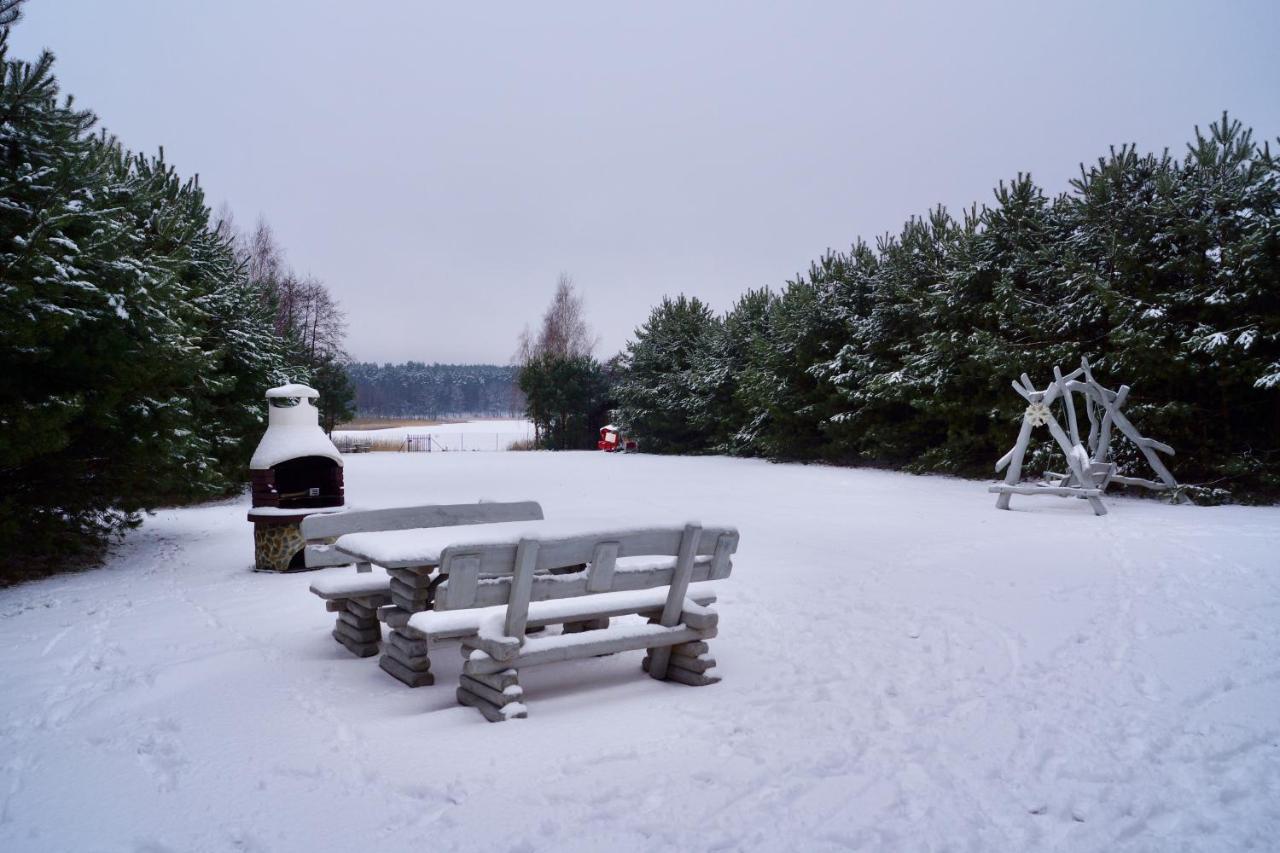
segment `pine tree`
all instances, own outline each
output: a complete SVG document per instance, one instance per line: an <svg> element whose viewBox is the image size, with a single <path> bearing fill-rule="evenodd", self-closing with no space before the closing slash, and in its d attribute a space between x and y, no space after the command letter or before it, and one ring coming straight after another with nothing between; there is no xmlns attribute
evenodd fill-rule
<svg viewBox="0 0 1280 853"><path fill-rule="evenodd" d="M620 377L614 388L618 418L627 431L640 439L642 448L658 452L704 452L711 445L699 426L701 378L698 372L708 364L718 321L707 305L697 299L681 295L675 299L665 298L636 333L619 360Z"/></svg>
<svg viewBox="0 0 1280 853"><path fill-rule="evenodd" d="M697 359L691 369L692 377L690 409L692 425L707 437L708 448L715 452L747 456L754 452L751 427L757 414L743 376L754 349L760 347L768 329L767 318L775 297L767 288L747 292L722 319L709 330L710 342L706 348L697 351Z"/></svg>
<svg viewBox="0 0 1280 853"><path fill-rule="evenodd" d="M519 385L526 398L526 412L537 428L540 448L556 450L594 449L598 429L603 425L607 414L609 384L601 364L589 355L569 356L548 352L532 356L520 370Z"/></svg>
<svg viewBox="0 0 1280 853"><path fill-rule="evenodd" d="M95 117L60 98L47 51L33 64L8 59L7 31L0 38L4 77L0 96L0 268L4 270L0 295L0 440L0 543L13 568L53 564L96 551L113 535L138 523L140 512L163 502L224 494L238 488L258 416L250 411L267 381L281 377L283 348L267 326L258 327L261 301L247 283L226 242L209 227L209 213L196 180L182 180L164 158L133 155L107 134L89 135Z"/></svg>
<svg viewBox="0 0 1280 853"><path fill-rule="evenodd" d="M350 420L355 414L355 390L344 364L334 357L323 362L313 370L311 384L321 394L318 403L321 425L327 433L331 434L337 425Z"/></svg>

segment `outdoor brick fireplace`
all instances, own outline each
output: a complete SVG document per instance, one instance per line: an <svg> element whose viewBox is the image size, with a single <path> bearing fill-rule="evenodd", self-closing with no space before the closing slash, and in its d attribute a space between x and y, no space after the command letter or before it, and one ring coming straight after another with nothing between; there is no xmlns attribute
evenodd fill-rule
<svg viewBox="0 0 1280 853"><path fill-rule="evenodd" d="M291 571L305 568L303 552L305 544L300 529L301 520L312 513L337 511L344 506L343 464L341 454L319 426L319 414L313 402L320 396L313 388L298 384L290 384L271 389L266 393L269 414L268 427L250 462L252 506L247 518L254 524L255 568L261 571Z"/></svg>

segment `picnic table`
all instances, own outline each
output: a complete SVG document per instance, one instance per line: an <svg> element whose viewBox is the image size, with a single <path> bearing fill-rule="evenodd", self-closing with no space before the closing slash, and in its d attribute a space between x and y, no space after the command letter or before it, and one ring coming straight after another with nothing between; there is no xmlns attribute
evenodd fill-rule
<svg viewBox="0 0 1280 853"><path fill-rule="evenodd" d="M389 590L390 604L377 610L377 617L391 629L378 664L382 669L411 687L432 684L428 645L408 625L413 614L432 609L436 590L449 578L443 567L446 549L456 545L476 546L493 556L493 546L509 546L513 551L522 539L570 541L586 536L602 539L635 539L635 534L663 528L653 522L620 524L615 520L597 519L507 521L456 526L356 532L338 536L332 546L338 557L352 562L382 567L390 578ZM670 566L659 565L651 558L631 558L625 553L617 554L618 569L653 569L670 571ZM566 631L575 632L607 627L608 619L593 619L566 625ZM473 585L493 567L473 562L473 574L466 580ZM584 565L576 558L548 572L574 572ZM481 593L499 596L506 591L481 585ZM477 601L477 606L499 603L496 596L493 601ZM637 554L650 554L641 543ZM585 590L586 578L580 578L576 583L583 585Z"/></svg>

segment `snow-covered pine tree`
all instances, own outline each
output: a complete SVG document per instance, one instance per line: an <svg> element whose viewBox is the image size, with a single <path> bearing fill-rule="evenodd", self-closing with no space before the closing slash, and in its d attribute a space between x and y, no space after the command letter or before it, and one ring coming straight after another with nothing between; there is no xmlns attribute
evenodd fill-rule
<svg viewBox="0 0 1280 853"><path fill-rule="evenodd" d="M700 370L707 365L718 320L708 306L697 298L681 295L674 299L665 298L636 333L619 360L620 375L614 387L618 418L629 431L640 437L646 450L658 452L703 452L709 448L709 438L699 427L697 420Z"/></svg>
<svg viewBox="0 0 1280 853"><path fill-rule="evenodd" d="M4 75L0 93L0 151L0 269L4 269L0 292L0 362L6 366L0 373L0 543L26 546L21 553L74 550L72 546L115 529L129 518L80 487L99 467L92 459L82 473L66 461L92 408L95 390L76 374L86 360L83 331L92 324L118 321L116 295L104 292L86 272L100 241L109 240L119 229L113 212L102 210L106 171L87 133L96 119L89 111L75 109L70 99L60 102L51 53L45 51L33 64L9 59L8 29L0 30L0 63Z"/></svg>
<svg viewBox="0 0 1280 853"><path fill-rule="evenodd" d="M1257 145L1251 131L1225 113L1204 132L1198 127L1186 154L1176 168L1176 179L1163 183L1157 203L1163 253L1158 301L1134 307L1137 323L1158 329L1162 339L1177 342L1178 358L1164 359L1144 372L1157 381L1146 414L1153 431L1178 436L1191 432L1209 457L1229 460L1221 473L1231 481L1273 491L1280 490L1280 448L1275 438L1280 432L1280 282L1280 163L1267 145ZM1170 406L1162 393L1185 405Z"/></svg>
<svg viewBox="0 0 1280 853"><path fill-rule="evenodd" d="M206 227L198 233L191 247L191 262L208 280L204 293L195 299L204 316L199 344L211 366L197 381L202 392L194 398L197 417L209 439L213 466L222 478L222 490L238 487L257 439L264 427L266 415L262 401L263 390L290 381L304 381L307 377L290 362L294 352L288 341L275 334L274 309L269 293L264 293L261 282L250 280L228 234Z"/></svg>
<svg viewBox="0 0 1280 853"><path fill-rule="evenodd" d="M754 427L756 423L756 408L743 381L753 349L765 345L768 312L776 297L767 289L748 290L720 320L710 328L710 345L703 350L696 351L696 362L692 369L692 389L695 396L691 403L691 421L707 438L708 448L719 453L745 455L753 453Z"/></svg>
<svg viewBox="0 0 1280 853"><path fill-rule="evenodd" d="M827 442L822 430L838 403L835 390L809 369L814 364L832 357L840 345L841 325L828 306L833 285L844 275L844 258L830 252L810 268L809 275L787 283L783 291L768 303L759 332L748 346L739 384L738 399L743 403L749 419L738 436L747 452L772 458L798 459L823 457Z"/></svg>
<svg viewBox="0 0 1280 853"><path fill-rule="evenodd" d="M0 268L0 357L7 368L0 376L0 539L11 565L57 561L98 548L110 535L136 523L140 511L161 503L226 492L239 486L249 422L244 409L262 393L246 383L281 375L279 348L243 332L254 316L246 304L252 300L225 245L210 232L202 194L194 180L182 181L162 157L134 156L107 135L89 135L95 117L60 99L48 52L32 64L8 59L7 37L0 34L0 58L4 71L0 100Z"/></svg>

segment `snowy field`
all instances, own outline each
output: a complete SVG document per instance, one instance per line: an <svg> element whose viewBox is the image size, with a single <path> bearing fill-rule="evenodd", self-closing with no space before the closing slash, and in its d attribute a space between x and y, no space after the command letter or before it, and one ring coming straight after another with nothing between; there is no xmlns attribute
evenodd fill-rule
<svg viewBox="0 0 1280 853"><path fill-rule="evenodd" d="M452 423L446 423L418 426L389 427L382 429L350 430L335 430L332 437L335 442L341 443L345 440L364 439L376 441L403 440L409 437L417 439L420 447L428 446L419 440L426 436L431 436L433 450L449 450L482 451L507 450L514 443L531 440L534 436L534 428L531 421L520 419L486 419Z"/></svg>
<svg viewBox="0 0 1280 853"><path fill-rule="evenodd" d="M631 851L654 850L1202 851L1275 850L1280 843L1280 509L1197 508L1112 498L1108 517L1095 518L1082 501L1014 497L1015 512L998 512L979 482L724 459L541 453L348 456L348 499L363 506L478 499L539 499L549 518L728 520L742 531L733 577L722 584L720 637L711 642L724 682L703 689L656 682L640 673L641 652L523 671L530 719L493 725L452 698L461 657L450 647L433 656L438 685L411 691L330 639L331 614L306 590L316 574L252 574L248 499L158 513L101 569L0 591L0 851Z"/></svg>

